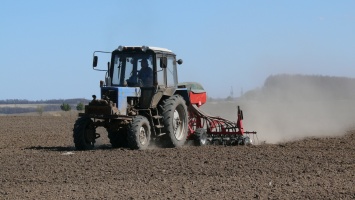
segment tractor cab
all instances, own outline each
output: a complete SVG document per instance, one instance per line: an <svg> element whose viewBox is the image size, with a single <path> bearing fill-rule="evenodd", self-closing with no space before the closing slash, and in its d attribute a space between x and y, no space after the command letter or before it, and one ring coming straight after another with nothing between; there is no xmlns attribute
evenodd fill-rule
<svg viewBox="0 0 355 200"><path fill-rule="evenodd" d="M144 47L132 47L120 46L112 52L111 63L108 63L108 67L105 82L105 86L126 87L144 87L167 88L172 87L176 88L178 82L176 64L182 64L182 60L176 61L176 55L170 50L163 48L142 46ZM94 55L93 69L97 67L98 58L95 53L102 51L95 51Z"/></svg>

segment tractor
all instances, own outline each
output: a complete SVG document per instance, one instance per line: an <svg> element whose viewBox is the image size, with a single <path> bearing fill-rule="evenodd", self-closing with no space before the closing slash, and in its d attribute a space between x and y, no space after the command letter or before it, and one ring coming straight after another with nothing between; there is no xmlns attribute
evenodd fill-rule
<svg viewBox="0 0 355 200"><path fill-rule="evenodd" d="M252 139L244 134L257 133L244 131L242 126L243 112L238 108L238 117L236 123L219 117L212 117L202 112L199 107L206 102L206 93L201 85L194 82L178 83L177 65L184 63L181 59L176 60L176 56L170 49L155 47L120 46L112 52L95 51L93 55L93 70L105 71L105 81L100 81L101 98L97 98L94 94L90 103L85 106L85 113L79 113L79 117L74 124L73 135L76 150L89 150L94 148L95 140L101 136L96 132L96 128L103 127L107 130L109 140L113 148L147 149L152 141L164 147L182 147L187 140L191 140L197 145L205 145L209 143L236 144L250 144ZM98 61L97 53L111 53L111 61L107 63L107 70L97 69Z"/></svg>

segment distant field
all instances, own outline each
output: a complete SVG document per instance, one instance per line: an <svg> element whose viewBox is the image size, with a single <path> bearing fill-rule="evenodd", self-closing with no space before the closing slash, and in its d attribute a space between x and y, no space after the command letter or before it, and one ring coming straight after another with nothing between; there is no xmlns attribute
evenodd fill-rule
<svg viewBox="0 0 355 200"><path fill-rule="evenodd" d="M66 117L73 116L77 117L79 112L76 110L72 110L70 111L46 111L42 113L42 116L58 116L56 117L62 116ZM27 113L22 113L6 114L0 113L0 116L37 116L41 115L37 112L25 112Z"/></svg>
<svg viewBox="0 0 355 200"><path fill-rule="evenodd" d="M60 104L0 104L0 108L7 108L5 107L10 108L37 108L39 106L56 106L60 107Z"/></svg>
<svg viewBox="0 0 355 200"><path fill-rule="evenodd" d="M42 115L49 112L62 112L61 107L60 109L61 104L0 104L0 115L19 115L23 114L27 115L31 115L31 113L37 115L39 114ZM74 105L70 104L72 110L76 110L76 105Z"/></svg>

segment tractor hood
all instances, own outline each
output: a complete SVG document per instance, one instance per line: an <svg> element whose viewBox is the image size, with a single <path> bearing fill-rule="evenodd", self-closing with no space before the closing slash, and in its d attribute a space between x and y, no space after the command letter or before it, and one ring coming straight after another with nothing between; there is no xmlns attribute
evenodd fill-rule
<svg viewBox="0 0 355 200"><path fill-rule="evenodd" d="M130 97L140 97L141 95L141 89L138 87L102 87L101 90L101 99L105 99L107 98L111 99L109 100L116 104L120 115L126 115L127 109L127 98Z"/></svg>

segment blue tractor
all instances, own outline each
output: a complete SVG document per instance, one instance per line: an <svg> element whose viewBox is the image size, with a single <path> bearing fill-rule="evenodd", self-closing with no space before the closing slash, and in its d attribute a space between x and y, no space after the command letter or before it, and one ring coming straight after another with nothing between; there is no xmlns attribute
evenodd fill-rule
<svg viewBox="0 0 355 200"><path fill-rule="evenodd" d="M177 64L182 64L182 59L176 60L176 55L170 50L164 48L141 46L143 47L125 46L120 46L112 52L104 52L98 51L94 52L93 61L93 68L97 70L98 56L94 55L99 53L111 53L111 60L108 64L105 77L105 81L100 81L101 94L101 98L97 98L94 94L92 102L85 106L85 112L80 114L74 125L73 134L76 149L81 150L88 150L93 149L96 139L101 136L96 132L96 127L104 127L107 131L112 147L125 147L133 149L146 149L153 139L165 146L172 147L181 147L185 142L188 135L188 113L187 109L188 93L186 87L178 87Z"/></svg>

